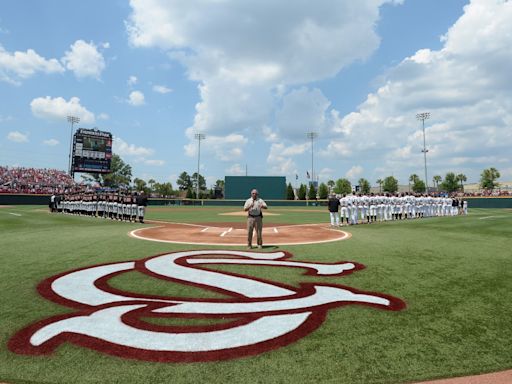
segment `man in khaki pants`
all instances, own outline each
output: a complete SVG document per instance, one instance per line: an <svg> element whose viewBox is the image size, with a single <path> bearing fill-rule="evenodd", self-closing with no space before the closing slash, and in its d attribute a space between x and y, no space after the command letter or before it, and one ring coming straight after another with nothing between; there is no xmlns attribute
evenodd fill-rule
<svg viewBox="0 0 512 384"><path fill-rule="evenodd" d="M244 211L248 212L247 226L248 234L248 249L252 249L252 242L253 232L254 228L256 228L258 248L262 249L262 226L263 228L262 218L263 216L261 210L268 208L265 202L260 198L258 198L258 192L255 188L251 192L251 196L245 203L244 207Z"/></svg>

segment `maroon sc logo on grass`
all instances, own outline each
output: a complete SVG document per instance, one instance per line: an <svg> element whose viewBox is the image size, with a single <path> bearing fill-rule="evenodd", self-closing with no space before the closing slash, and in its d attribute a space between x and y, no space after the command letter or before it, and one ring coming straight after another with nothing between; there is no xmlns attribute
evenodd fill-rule
<svg viewBox="0 0 512 384"><path fill-rule="evenodd" d="M121 357L150 361L173 362L213 361L258 354L287 345L309 334L322 324L329 309L351 304L360 304L388 310L401 310L406 306L402 300L388 295L361 291L337 284L304 283L298 288L249 276L211 270L205 267L210 264L253 265L305 269L307 275L322 276L342 276L364 268L361 264L350 262L326 264L292 261L289 252L262 253L224 250L203 250L168 253L139 261L121 262L95 266L64 273L45 280L38 287L39 293L53 302L77 309L75 313L56 316L40 321L21 330L9 342L9 349L15 353L35 355L52 353L60 344L67 342ZM153 277L221 293L230 297L223 299L202 299L145 295L115 289L108 284L110 278L131 271L137 271ZM157 325L147 320L156 318L193 319L223 319L210 325Z"/></svg>

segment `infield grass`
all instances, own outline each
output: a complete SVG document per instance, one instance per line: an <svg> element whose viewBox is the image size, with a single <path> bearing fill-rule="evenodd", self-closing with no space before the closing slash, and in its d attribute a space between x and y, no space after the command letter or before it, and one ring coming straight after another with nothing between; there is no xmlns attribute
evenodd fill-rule
<svg viewBox="0 0 512 384"><path fill-rule="evenodd" d="M216 248L211 246L183 245L152 242L128 237L127 232L144 226L84 217L48 214L44 207L15 206L0 209L0 289L2 300L0 319L0 381L11 383L251 383L407 383L422 380L512 369L512 210L471 210L468 216L425 219L354 226L344 229L353 234L349 240L320 244L277 247L291 252L296 260L325 262L354 261L366 265L365 269L344 277L303 276L299 269L246 266L210 266L217 269L236 272L296 286L303 282L322 282L337 283L363 290L389 294L405 300L407 308L397 313L356 305L331 309L325 322L316 331L291 345L256 356L213 363L152 363L118 358L67 343L60 346L53 354L44 356L26 356L14 354L7 349L7 341L20 329L37 321L74 310L53 303L39 296L35 289L38 283L51 276L70 270L102 263L140 259L168 251ZM129 272L111 279L110 284L116 288L143 293L189 297L223 297L203 290L152 278L137 272ZM244 222L244 217L218 215L238 210L231 207L150 207L147 218L177 222ZM325 208L310 207L301 209L275 207L268 211L280 215L264 217L265 223L327 223L328 215ZM190 324L186 319L171 324ZM169 324L167 320L145 320Z"/></svg>

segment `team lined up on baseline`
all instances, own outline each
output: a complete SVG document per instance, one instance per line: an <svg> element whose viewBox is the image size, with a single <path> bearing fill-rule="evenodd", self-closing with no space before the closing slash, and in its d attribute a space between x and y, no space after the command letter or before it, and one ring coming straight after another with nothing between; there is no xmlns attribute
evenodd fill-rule
<svg viewBox="0 0 512 384"><path fill-rule="evenodd" d="M331 195L328 202L328 207L330 214L331 226L341 226L346 219L346 225L353 225L361 223L383 222L385 221L445 216L467 215L467 200L449 197L442 197L422 195L414 195L406 192L401 194L369 195Z"/></svg>
<svg viewBox="0 0 512 384"><path fill-rule="evenodd" d="M66 214L71 214L89 216L122 221L136 222L137 220L142 223L144 222L145 209L146 209L148 202L147 196L143 192L130 194L129 192L125 194L120 192L112 193L96 193L82 193L59 195L51 195L49 207L51 212L58 212Z"/></svg>

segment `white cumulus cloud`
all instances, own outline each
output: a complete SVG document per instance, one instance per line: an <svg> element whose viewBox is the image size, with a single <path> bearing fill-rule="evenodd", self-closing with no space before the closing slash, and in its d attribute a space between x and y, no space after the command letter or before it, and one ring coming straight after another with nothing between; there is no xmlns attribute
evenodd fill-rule
<svg viewBox="0 0 512 384"><path fill-rule="evenodd" d="M65 71L64 67L59 62L57 59L45 59L32 49L28 49L26 52L18 51L11 53L5 50L1 44L0 47L0 80L14 84L20 84L20 79L25 79L30 77L39 72L50 74L51 73L61 73Z"/></svg>
<svg viewBox="0 0 512 384"><path fill-rule="evenodd" d="M171 58L185 66L190 79L199 82L200 101L196 106L195 121L188 131L201 132L215 136L234 134L248 137L271 131L269 141L276 142L279 136L299 138L306 133L299 130L326 129L339 125L341 120L320 91L299 88L294 94L294 87L335 76L341 69L356 61L366 59L379 46L379 38L375 32L380 5L392 1L380 0L299 1L294 2L266 1L261 2L228 0L210 2L167 0L131 0L132 13L126 22L130 43L136 47L152 47L166 50ZM306 105L301 121L292 115ZM284 97L288 101L282 110L276 111L276 105L281 105ZM274 126L274 117L277 112L282 126ZM300 126L292 127L293 122L301 122ZM314 127L306 126L306 122L315 123ZM193 146L193 138L188 135Z"/></svg>
<svg viewBox="0 0 512 384"><path fill-rule="evenodd" d="M113 152L121 156L137 156L143 158L150 156L154 154L154 150L153 149L140 146L136 146L135 144L130 144L126 142L120 137L114 137L113 142Z"/></svg>
<svg viewBox="0 0 512 384"><path fill-rule="evenodd" d="M51 138L53 139L48 139L43 141L43 144L49 146L55 146L59 144L59 141L55 139Z"/></svg>
<svg viewBox="0 0 512 384"><path fill-rule="evenodd" d="M104 57L93 42L88 43L82 40L78 40L70 46L70 50L65 52L64 56L61 60L67 69L73 71L76 77L80 78L91 77L96 79L100 79L101 73L106 68ZM102 45L105 49L105 44Z"/></svg>
<svg viewBox="0 0 512 384"><path fill-rule="evenodd" d="M512 34L510 29L512 17L512 2L500 0L493 1L473 0L464 9L464 13L442 38L444 45L440 50L420 49L413 55L404 59L387 73L381 86L367 97L358 109L343 118L339 130L344 136L331 143L323 155L338 156L351 155L358 154L358 160L371 159L364 168L373 167L375 171L364 176L378 177L393 174L403 182L407 181L409 174L423 172L423 135L421 122L415 119L417 113L430 111L431 118L425 121L429 174L444 174L449 171L465 173L472 181L477 181L482 169L491 166L506 167L512 165L509 154L512 146L512 81L509 65L512 61Z"/></svg>
<svg viewBox="0 0 512 384"><path fill-rule="evenodd" d="M143 160L144 164L151 166L161 166L165 165L165 161L164 160L154 159L145 159Z"/></svg>
<svg viewBox="0 0 512 384"><path fill-rule="evenodd" d="M33 99L30 105L32 113L35 117L48 120L65 120L69 116L75 116L79 118L81 123L88 124L95 122L95 115L80 104L80 99L77 97L71 97L68 102L64 98L60 97L53 98L49 96L45 97L40 97Z"/></svg>
<svg viewBox="0 0 512 384"><path fill-rule="evenodd" d="M235 176L241 176L246 174L246 170L245 167L238 163L236 163L229 167L230 168L225 169L225 173L226 175Z"/></svg>
<svg viewBox="0 0 512 384"><path fill-rule="evenodd" d="M219 136L207 135L205 140L202 140L201 149L201 156L205 155L212 156L221 161L233 161L239 159L243 156L245 147L248 142L248 139L242 135L238 134L230 134L226 136ZM198 145L197 140L194 139L194 134L191 130L186 133L191 136L191 141L184 147L186 155L190 157L196 157L198 153Z"/></svg>
<svg viewBox="0 0 512 384"><path fill-rule="evenodd" d="M345 175L346 177L347 178L352 181L355 182L358 177L362 176L364 169L362 166L356 165L358 166L353 166L347 171Z"/></svg>
<svg viewBox="0 0 512 384"><path fill-rule="evenodd" d="M8 133L7 138L10 141L20 143L28 142L28 134L25 134L18 131L12 131Z"/></svg>
<svg viewBox="0 0 512 384"><path fill-rule="evenodd" d="M167 87L163 85L154 85L152 88L154 92L161 93L159 94L164 94L172 92L172 89Z"/></svg>
<svg viewBox="0 0 512 384"><path fill-rule="evenodd" d="M131 105L134 106L141 106L145 104L145 98L143 93L139 91L132 91L130 94L127 102Z"/></svg>
<svg viewBox="0 0 512 384"><path fill-rule="evenodd" d="M133 85L137 84L138 80L137 76L133 76L133 75L128 78L127 83L129 86L133 86Z"/></svg>

